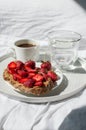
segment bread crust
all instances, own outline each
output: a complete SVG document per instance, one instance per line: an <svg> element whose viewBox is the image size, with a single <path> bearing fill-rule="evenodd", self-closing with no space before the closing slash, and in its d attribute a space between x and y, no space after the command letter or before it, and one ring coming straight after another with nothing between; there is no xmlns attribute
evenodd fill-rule
<svg viewBox="0 0 86 130"><path fill-rule="evenodd" d="M44 85L40 87L38 86L33 86L32 88L28 87L25 86L17 81L14 80L12 75L6 70L8 69L5 69L3 73L3 76L4 80L5 80L11 84L15 89L15 90L19 90L21 92L28 94L32 94L38 96L43 95L47 93L52 90L53 87L55 86L52 80L50 79L52 78L48 78L48 80L42 83L44 84Z"/></svg>

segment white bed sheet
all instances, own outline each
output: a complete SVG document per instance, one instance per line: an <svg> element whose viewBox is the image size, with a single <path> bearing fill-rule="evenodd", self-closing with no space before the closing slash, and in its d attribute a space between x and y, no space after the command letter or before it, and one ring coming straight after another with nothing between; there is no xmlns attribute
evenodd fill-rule
<svg viewBox="0 0 86 130"><path fill-rule="evenodd" d="M22 37L38 39L44 40L49 31L53 28L64 29L72 30L77 32L81 34L85 39L86 37L86 10L79 5L75 0L22 0L0 0L0 34L4 34L0 36L0 45L4 45L4 47L0 48L0 56L3 55L7 48L5 47L6 43L8 45L13 43L15 39L15 37ZM86 90L83 91L83 92L70 99L59 102L52 103L38 104L28 104L13 100L4 96L0 93L0 130L81 130L85 130L86 128L86 123L85 125L86 117ZM81 41L81 45L82 49L84 49L83 53L79 53L80 56L86 56L86 45L85 40L83 46Z"/></svg>
<svg viewBox="0 0 86 130"><path fill-rule="evenodd" d="M46 0L7 0L0 0L0 33L3 34L7 34L15 36L22 36L36 38L44 39L48 33L52 28L63 29L67 29L79 32L80 33L84 36L86 36L86 13L85 9L80 6L75 0L50 0L52 1Z"/></svg>

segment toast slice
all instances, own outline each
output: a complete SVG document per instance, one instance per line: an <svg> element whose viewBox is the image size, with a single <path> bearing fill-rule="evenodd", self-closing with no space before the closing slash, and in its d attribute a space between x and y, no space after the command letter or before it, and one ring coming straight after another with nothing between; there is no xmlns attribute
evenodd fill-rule
<svg viewBox="0 0 86 130"><path fill-rule="evenodd" d="M15 89L16 90L17 90L24 93L28 94L32 94L38 96L43 95L51 91L54 86L55 88L55 83L58 79L59 81L59 76L54 72L52 71L51 66L49 69L49 66L47 70L46 67L44 69L43 66L44 68L43 64L45 63L42 63L40 67L37 68L35 65L34 68L31 68L31 66L27 67L30 69L26 70L28 69L24 69L26 68L24 67L28 65L25 63L23 63L22 68L17 68L20 66L13 66L13 63L17 64L18 61L13 61L8 64L6 69L4 70L3 75L4 80L10 83ZM23 72L24 70L27 74L27 75L26 77L24 72L23 74L21 73L18 72ZM24 82L20 82L24 80L21 79L26 79L28 80ZM47 74L50 72L54 73L51 75ZM29 77L30 74L33 74L32 77ZM13 77L16 76L16 74L20 77L15 77L17 78ZM33 82L31 81L34 81L34 84ZM30 83L29 85L27 84ZM22 69L23 67L23 71ZM30 80L31 82L29 82ZM33 83L33 85L31 84ZM35 71L36 70L38 71ZM44 77L45 76L47 77ZM52 79L53 78L55 79Z"/></svg>

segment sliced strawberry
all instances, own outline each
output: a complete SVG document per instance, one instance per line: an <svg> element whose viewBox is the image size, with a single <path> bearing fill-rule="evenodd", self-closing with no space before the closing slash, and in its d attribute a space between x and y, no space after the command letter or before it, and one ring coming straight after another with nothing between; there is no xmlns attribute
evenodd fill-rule
<svg viewBox="0 0 86 130"><path fill-rule="evenodd" d="M43 77L41 74L36 74L37 75L33 76L33 79L38 82L39 81L43 81L44 78Z"/></svg>
<svg viewBox="0 0 86 130"><path fill-rule="evenodd" d="M47 74L43 73L41 73L45 81L49 78L48 77Z"/></svg>
<svg viewBox="0 0 86 130"><path fill-rule="evenodd" d="M23 78L19 80L20 83L24 83L24 82L28 81L28 78Z"/></svg>
<svg viewBox="0 0 86 130"><path fill-rule="evenodd" d="M35 69L33 69L29 67L25 66L25 69L30 73L36 73L38 71Z"/></svg>
<svg viewBox="0 0 86 130"><path fill-rule="evenodd" d="M30 72L28 77L31 78L37 74L31 72L31 74Z"/></svg>
<svg viewBox="0 0 86 130"><path fill-rule="evenodd" d="M16 70L14 69L7 69L7 71L11 74L15 74L16 72Z"/></svg>
<svg viewBox="0 0 86 130"><path fill-rule="evenodd" d="M36 82L35 82L34 86L40 86L40 87L44 84L40 81Z"/></svg>
<svg viewBox="0 0 86 130"><path fill-rule="evenodd" d="M41 68L48 69L46 70L51 70L51 63L49 61L45 61L47 62L43 62L41 65Z"/></svg>
<svg viewBox="0 0 86 130"><path fill-rule="evenodd" d="M23 62L18 60L17 62L16 60L17 69L22 69L24 65L24 63Z"/></svg>
<svg viewBox="0 0 86 130"><path fill-rule="evenodd" d="M43 68L40 68L39 73L47 73L47 69Z"/></svg>
<svg viewBox="0 0 86 130"><path fill-rule="evenodd" d="M29 79L23 83L25 85L23 86L29 87L33 87L35 82L33 79Z"/></svg>
<svg viewBox="0 0 86 130"><path fill-rule="evenodd" d="M51 78L53 80L51 81L56 81L58 78L56 73L52 71L48 71L47 76Z"/></svg>
<svg viewBox="0 0 86 130"><path fill-rule="evenodd" d="M17 70L17 73L22 77L27 77L28 75L28 73L26 71L22 70Z"/></svg>
<svg viewBox="0 0 86 130"><path fill-rule="evenodd" d="M8 64L8 69L16 69L17 65L16 66L16 62L13 61Z"/></svg>
<svg viewBox="0 0 86 130"><path fill-rule="evenodd" d="M22 77L21 76L17 74L13 74L13 79L17 81L19 81Z"/></svg>
<svg viewBox="0 0 86 130"><path fill-rule="evenodd" d="M27 66L33 69L35 69L35 61L29 60L30 61L25 62L25 66Z"/></svg>

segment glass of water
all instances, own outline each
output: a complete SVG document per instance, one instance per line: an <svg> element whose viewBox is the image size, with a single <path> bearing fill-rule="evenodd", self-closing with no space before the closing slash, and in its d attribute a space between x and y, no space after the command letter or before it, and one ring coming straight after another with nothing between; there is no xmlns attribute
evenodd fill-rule
<svg viewBox="0 0 86 130"><path fill-rule="evenodd" d="M75 32L67 30L52 30L51 33L50 31L48 36L50 48L51 54L51 60L56 66L57 68L57 66L62 69L66 69L66 70L70 68L69 66L75 64L73 63L77 60L78 56L79 41L81 40L81 35Z"/></svg>

